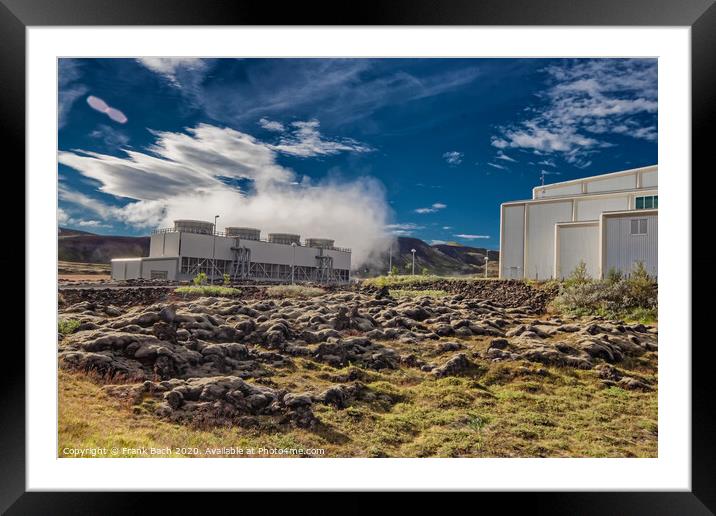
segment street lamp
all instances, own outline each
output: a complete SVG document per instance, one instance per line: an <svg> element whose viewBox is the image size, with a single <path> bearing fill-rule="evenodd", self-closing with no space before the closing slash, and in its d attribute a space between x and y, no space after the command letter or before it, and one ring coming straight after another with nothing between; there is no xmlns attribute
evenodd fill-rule
<svg viewBox="0 0 716 516"><path fill-rule="evenodd" d="M488 276L488 267L489 257L486 253L485 258L484 266L485 268L485 273L484 275L486 279Z"/></svg>
<svg viewBox="0 0 716 516"><path fill-rule="evenodd" d="M215 250L216 238L217 220L219 217L219 215L215 215L214 219L213 238L212 261L212 279L211 283L214 284L215 274L217 270L215 259Z"/></svg>
<svg viewBox="0 0 716 516"><path fill-rule="evenodd" d="M389 249L389 263L388 274L390 275L392 271L392 240Z"/></svg>
<svg viewBox="0 0 716 516"><path fill-rule="evenodd" d="M411 249L412 257L412 275L415 275L415 257L416 249Z"/></svg>
<svg viewBox="0 0 716 516"><path fill-rule="evenodd" d="M292 254L291 273L291 283L293 286L294 282L294 278L295 258L295 250L297 245L295 241L291 243L292 250Z"/></svg>

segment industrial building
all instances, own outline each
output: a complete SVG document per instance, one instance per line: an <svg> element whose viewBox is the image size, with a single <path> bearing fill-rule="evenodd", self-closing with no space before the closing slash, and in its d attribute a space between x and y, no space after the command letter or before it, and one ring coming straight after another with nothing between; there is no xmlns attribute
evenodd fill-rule
<svg viewBox="0 0 716 516"><path fill-rule="evenodd" d="M334 240L319 238L308 238L302 243L298 234L269 233L267 239L262 239L260 229L241 227L227 227L223 233L216 232L214 224L210 222L191 220L176 220L172 228L154 230L151 236L149 256L140 258L121 258L112 260L112 280L145 279L190 280L202 272L212 279L222 279L226 273L234 280L251 280L286 283L295 282L345 283L350 281L351 249L335 247Z"/></svg>
<svg viewBox="0 0 716 516"><path fill-rule="evenodd" d="M500 249L500 278L506 278L545 280L554 278L565 279L581 261L585 262L589 276L602 279L612 268L630 275L636 262L643 262L650 275L658 276L657 260L658 240L658 166L650 166L535 187L530 200L508 202L501 204Z"/></svg>

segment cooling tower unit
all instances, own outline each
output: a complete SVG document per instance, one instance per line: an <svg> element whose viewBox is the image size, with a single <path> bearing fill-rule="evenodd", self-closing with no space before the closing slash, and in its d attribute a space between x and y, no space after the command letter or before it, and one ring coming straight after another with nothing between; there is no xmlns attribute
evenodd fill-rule
<svg viewBox="0 0 716 516"><path fill-rule="evenodd" d="M280 233L269 233L268 238L269 242L279 244L285 244L289 245L294 243L300 246L300 235L296 234Z"/></svg>
<svg viewBox="0 0 716 516"><path fill-rule="evenodd" d="M214 226L211 222L195 220L183 220L174 220L174 231L178 232L182 232L213 235Z"/></svg>
<svg viewBox="0 0 716 516"><path fill-rule="evenodd" d="M305 241L305 245L308 247L327 249L330 249L334 247L334 240L330 239L320 238L307 238Z"/></svg>
<svg viewBox="0 0 716 516"><path fill-rule="evenodd" d="M238 238L246 240L253 240L257 241L260 240L260 229L245 227L228 227L224 230L227 237L231 237Z"/></svg>

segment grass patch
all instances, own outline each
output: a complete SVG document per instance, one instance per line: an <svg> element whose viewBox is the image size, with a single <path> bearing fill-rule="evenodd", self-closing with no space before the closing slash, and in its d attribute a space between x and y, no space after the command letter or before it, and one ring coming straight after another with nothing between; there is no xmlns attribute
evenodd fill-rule
<svg viewBox="0 0 716 516"><path fill-rule="evenodd" d="M63 335L68 335L75 332L80 325L80 322L74 319L58 319L58 332Z"/></svg>
<svg viewBox="0 0 716 516"><path fill-rule="evenodd" d="M389 291L391 296L395 298L413 298L425 296L436 298L441 298L450 294L443 290L428 289L424 290L398 289L390 289Z"/></svg>
<svg viewBox="0 0 716 516"><path fill-rule="evenodd" d="M193 285L191 286L184 286L176 288L174 292L181 295L188 296L206 296L229 297L237 296L241 293L240 289L230 287L211 285Z"/></svg>
<svg viewBox="0 0 716 516"><path fill-rule="evenodd" d="M270 297L287 298L309 298L319 296L325 293L323 289L316 287L312 287L301 285L277 285L266 288L266 292Z"/></svg>
<svg viewBox="0 0 716 516"><path fill-rule="evenodd" d="M385 287L389 288L394 287L398 288L419 285L426 285L431 284L437 281L483 281L491 278L486 278L479 276L448 276L426 275L387 275L385 276L379 276L363 280L363 284L367 286L372 286L380 288Z"/></svg>

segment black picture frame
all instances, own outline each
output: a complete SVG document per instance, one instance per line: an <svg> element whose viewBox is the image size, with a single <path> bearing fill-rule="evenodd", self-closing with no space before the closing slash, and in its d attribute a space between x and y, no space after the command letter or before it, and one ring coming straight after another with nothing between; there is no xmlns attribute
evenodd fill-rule
<svg viewBox="0 0 716 516"><path fill-rule="evenodd" d="M716 12L715 0L458 0L437 2L433 0L364 1L348 4L321 1L287 3L279 8L270 2L242 1L150 0L0 0L0 128L4 137L0 142L5 158L12 157L14 170L24 170L25 98L25 31L28 26L137 25L418 25L685 26L691 27L692 61L692 170L712 174L710 135L716 110ZM568 514L713 514L716 510L716 463L712 376L714 352L710 339L700 340L694 332L692 351L692 488L690 492L509 493L509 507L523 503L533 513ZM69 513L124 514L137 511L138 505L149 509L148 494L26 492L25 389L25 353L18 341L5 341L2 361L14 365L3 368L0 380L0 509L10 514L60 514ZM161 495L163 511L187 507L188 497L175 493ZM692 189L694 227L703 226L704 217L697 216L704 190ZM712 258L692 256L692 250L682 250L695 271L712 265ZM709 304L693 303L692 320L707 321ZM0 258L3 270L16 270L23 261L16 256ZM17 185L30 196L32 185ZM687 353L690 335L681 343ZM216 505L225 497L214 495ZM495 499L500 494L480 494ZM25 276L12 274L17 281Z"/></svg>

